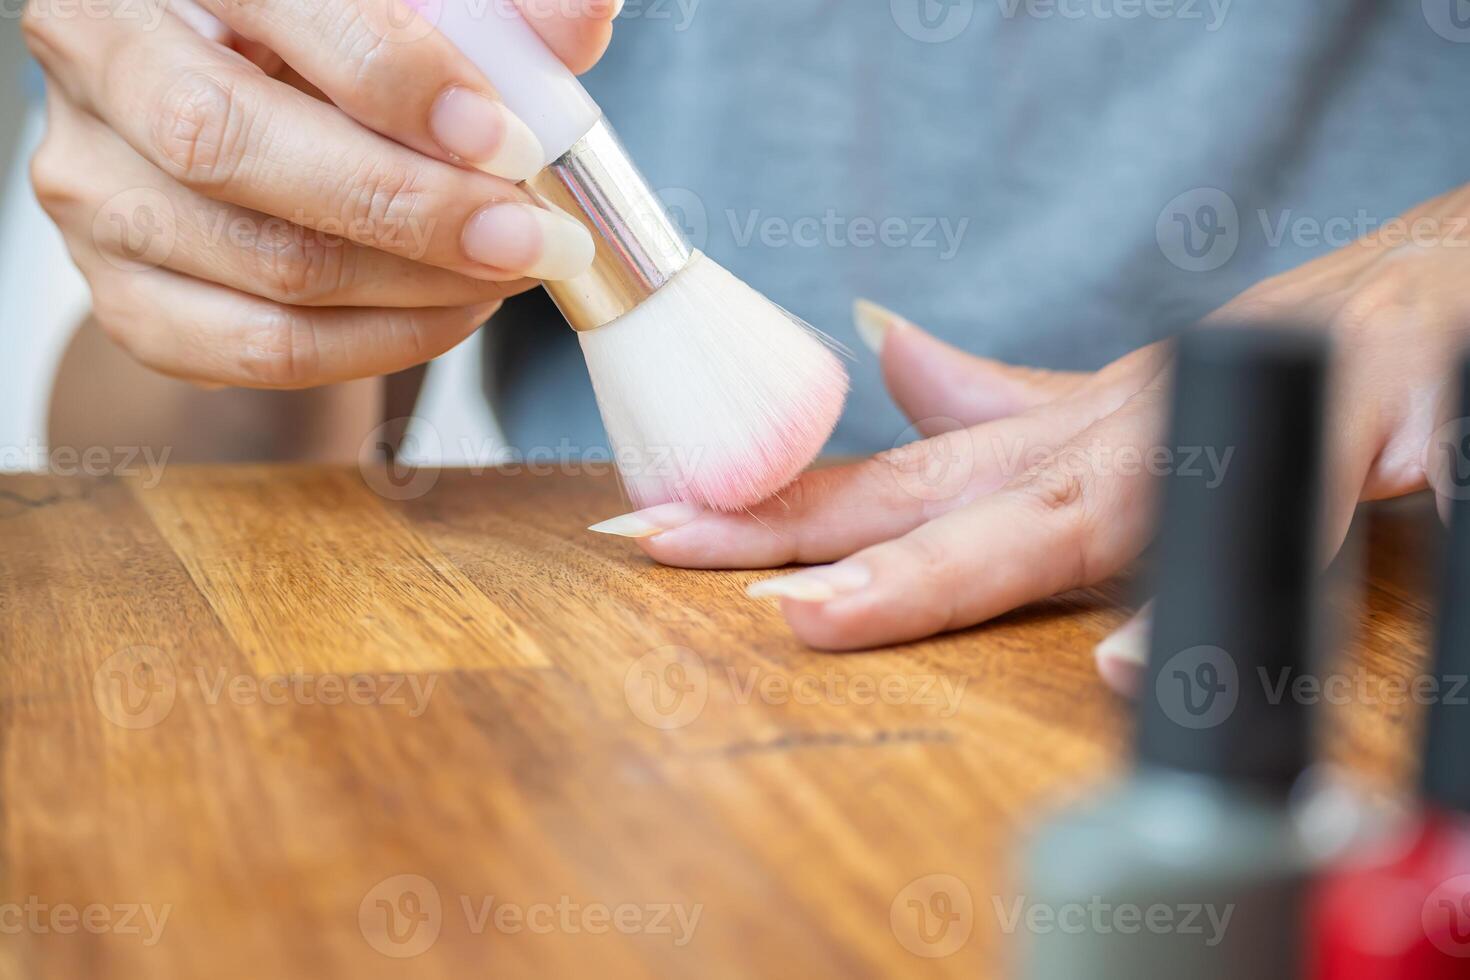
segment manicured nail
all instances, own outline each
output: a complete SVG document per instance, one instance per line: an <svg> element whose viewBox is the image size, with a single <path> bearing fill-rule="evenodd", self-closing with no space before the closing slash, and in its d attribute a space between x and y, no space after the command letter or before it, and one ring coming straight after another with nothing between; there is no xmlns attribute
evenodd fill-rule
<svg viewBox="0 0 1470 980"><path fill-rule="evenodd" d="M646 538L687 525L703 513L702 509L692 504L676 502L656 506L624 515L591 526L587 529L593 532L635 539Z"/></svg>
<svg viewBox="0 0 1470 980"><path fill-rule="evenodd" d="M1146 611L1136 615L1097 646L1095 656L1100 675L1110 688L1129 697L1136 695L1146 665L1148 640L1151 624L1151 614Z"/></svg>
<svg viewBox="0 0 1470 980"><path fill-rule="evenodd" d="M790 575L761 581L748 587L747 595L752 598L787 598L804 602L825 602L860 590L871 582L871 573L864 564L844 564L810 568Z"/></svg>
<svg viewBox="0 0 1470 980"><path fill-rule="evenodd" d="M591 266L595 253L595 245L589 232L579 223L565 214L522 203L498 203L484 207L468 220L461 241L465 252L471 260L488 266L542 280L569 279L581 274Z"/></svg>
<svg viewBox="0 0 1470 980"><path fill-rule="evenodd" d="M853 303L853 318L857 333L865 345L875 353L881 354L886 338L893 329L910 325L908 320L896 313L869 300L860 298Z"/></svg>
<svg viewBox="0 0 1470 980"><path fill-rule="evenodd" d="M543 148L533 132L503 104L464 87L454 86L440 94L431 108L429 126L434 139L448 152L480 170L518 183L540 171L545 161Z"/></svg>

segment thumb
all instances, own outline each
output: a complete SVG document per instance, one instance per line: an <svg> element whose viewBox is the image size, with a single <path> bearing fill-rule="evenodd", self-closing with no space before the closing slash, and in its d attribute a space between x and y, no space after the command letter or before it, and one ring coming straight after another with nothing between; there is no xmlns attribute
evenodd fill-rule
<svg viewBox="0 0 1470 980"><path fill-rule="evenodd" d="M1057 372L1014 366L995 360L974 356L943 342L897 314L867 300L856 300L853 313L856 330L866 346L878 354L887 388L900 409L928 436L959 427L968 427L1012 415L1049 402L1077 388L1090 375L1076 372Z"/></svg>

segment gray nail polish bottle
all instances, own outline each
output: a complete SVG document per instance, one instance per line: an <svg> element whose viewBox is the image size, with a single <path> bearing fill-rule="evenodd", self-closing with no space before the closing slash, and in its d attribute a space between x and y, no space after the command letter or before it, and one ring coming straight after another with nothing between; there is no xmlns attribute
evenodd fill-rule
<svg viewBox="0 0 1470 980"><path fill-rule="evenodd" d="M1299 977L1302 912L1309 858L1291 802L1311 752L1306 705L1292 698L1290 683L1306 666L1314 629L1313 587L1320 473L1321 411L1327 353L1318 337L1289 330L1240 328L1195 331L1181 340L1173 409L1174 469L1165 481L1156 589L1157 605L1146 680L1140 696L1135 768L1128 779L1096 800L1053 819L1036 834L1026 852L1019 896L1004 908L1021 950L1022 976L1036 980L1264 980ZM1207 459L1210 452L1224 467L1186 466L1189 456Z"/></svg>

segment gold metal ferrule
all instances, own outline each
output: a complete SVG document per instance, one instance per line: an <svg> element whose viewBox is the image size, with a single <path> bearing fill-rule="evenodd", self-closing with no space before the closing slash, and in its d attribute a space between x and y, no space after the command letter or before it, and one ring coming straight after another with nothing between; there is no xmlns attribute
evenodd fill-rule
<svg viewBox="0 0 1470 980"><path fill-rule="evenodd" d="M687 239L670 218L659 198L639 171L611 126L602 119L566 153L524 184L547 206L558 208L585 224L596 242L596 257L590 269L576 278L545 283L545 287L574 330L583 331L598 328L633 310L687 266L693 254Z"/></svg>

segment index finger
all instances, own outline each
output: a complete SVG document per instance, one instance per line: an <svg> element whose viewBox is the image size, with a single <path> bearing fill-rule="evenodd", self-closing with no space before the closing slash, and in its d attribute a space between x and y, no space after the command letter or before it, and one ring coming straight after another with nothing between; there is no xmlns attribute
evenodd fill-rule
<svg viewBox="0 0 1470 980"><path fill-rule="evenodd" d="M534 205L526 191L504 180L433 160L369 131L339 111L265 75L242 58L207 41L176 20L165 18L151 34L117 19L100 20L86 31L57 33L46 59L59 62L80 101L117 131L140 155L178 182L210 198L261 212L363 245L479 279L564 278L580 273L591 262L594 245L585 227L567 215Z"/></svg>
<svg viewBox="0 0 1470 980"><path fill-rule="evenodd" d="M444 3L468 3L464 0L324 0L305 4L294 0L256 0L244 4L230 0L199 0L205 9L242 36L271 48L297 73L351 117L371 129L420 152L447 161L467 164L516 183L529 178L545 165L544 150L531 128L499 100L494 84L435 26ZM476 18L489 28L490 4L511 0L482 0L485 12Z"/></svg>

